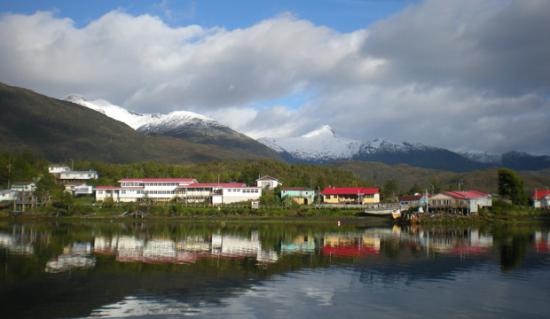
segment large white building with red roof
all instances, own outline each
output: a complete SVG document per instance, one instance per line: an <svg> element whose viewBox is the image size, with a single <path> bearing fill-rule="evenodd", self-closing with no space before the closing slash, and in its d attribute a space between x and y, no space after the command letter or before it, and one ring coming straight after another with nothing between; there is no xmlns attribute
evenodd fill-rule
<svg viewBox="0 0 550 319"><path fill-rule="evenodd" d="M536 208L549 208L550 206L550 192L549 188L544 190L535 190L532 197L533 207Z"/></svg>
<svg viewBox="0 0 550 319"><path fill-rule="evenodd" d="M323 203L332 204L375 204L380 202L380 193L378 188L358 187L326 187L321 193L323 199Z"/></svg>
<svg viewBox="0 0 550 319"><path fill-rule="evenodd" d="M195 178L129 178L119 180L120 186L96 186L96 201L103 201L108 198L112 198L116 202L134 202L147 199L155 201L169 201L175 199L185 203L202 203L216 205L257 200L262 196L262 189L259 187L249 187L242 183L199 183Z"/></svg>

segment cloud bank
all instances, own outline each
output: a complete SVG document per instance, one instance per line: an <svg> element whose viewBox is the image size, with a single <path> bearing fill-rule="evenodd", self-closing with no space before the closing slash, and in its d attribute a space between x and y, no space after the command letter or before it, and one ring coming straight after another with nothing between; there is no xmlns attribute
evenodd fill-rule
<svg viewBox="0 0 550 319"><path fill-rule="evenodd" d="M170 27L159 18L149 15L133 16L114 10L78 29L72 20L44 11L29 15L3 14L0 18L0 81L29 88L57 97L78 93L91 98L102 98L136 111L147 112L166 112L185 109L207 114L254 137L283 137L301 134L327 123L340 135L358 139L385 138L396 141L406 140L461 150L481 150L495 152L518 150L549 154L550 114L550 2L542 0L474 1L437 1L421 2L367 28L344 34L285 13L243 29L204 28L200 26ZM300 105L284 104L293 97L299 97Z"/></svg>

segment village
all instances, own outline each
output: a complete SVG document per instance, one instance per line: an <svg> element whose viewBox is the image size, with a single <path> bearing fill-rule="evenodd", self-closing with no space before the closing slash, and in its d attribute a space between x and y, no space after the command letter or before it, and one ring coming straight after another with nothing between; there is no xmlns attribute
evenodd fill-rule
<svg viewBox="0 0 550 319"><path fill-rule="evenodd" d="M270 192L279 197L284 206L297 206L339 209L356 209L361 212L376 214L377 211L394 210L436 213L440 212L462 214L478 213L482 209L492 206L494 195L476 190L463 190L447 191L431 194L426 192L398 196L398 200L388 201L383 199L379 187L340 187L328 186L321 190L302 187L285 187L283 181L269 175L259 176L254 186L239 182L201 182L192 177L172 178L125 178L118 180L118 185L92 185L100 176L95 170L73 170L67 165L49 165L48 172L55 178L56 182L64 187L64 191L74 197L89 197L96 203L110 202L115 203L131 203L136 202L159 203L176 202L191 206L196 205L212 207L220 207L224 205L240 205L258 210L263 193ZM40 204L34 194L37 188L35 180L30 182L14 182L7 190L0 190L0 202L3 207L9 207L16 211L23 212ZM550 208L550 190L534 190L530 202L533 208Z"/></svg>

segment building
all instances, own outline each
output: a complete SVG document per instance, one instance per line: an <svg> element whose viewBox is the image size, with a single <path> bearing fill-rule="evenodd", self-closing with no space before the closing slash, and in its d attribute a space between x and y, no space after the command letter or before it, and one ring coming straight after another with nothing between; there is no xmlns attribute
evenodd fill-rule
<svg viewBox="0 0 550 319"><path fill-rule="evenodd" d="M471 190L467 191L453 191L441 193L433 196L429 199L429 207L433 210L448 210L461 211L467 213L474 213L479 212L480 208L492 206L492 199L491 195L486 193L475 190Z"/></svg>
<svg viewBox="0 0 550 319"><path fill-rule="evenodd" d="M19 192L34 192L36 189L36 184L33 182L16 182L11 185L11 190L13 190Z"/></svg>
<svg viewBox="0 0 550 319"><path fill-rule="evenodd" d="M547 190L535 190L533 194L532 199L533 207L536 208L549 208L550 206L550 190L546 189Z"/></svg>
<svg viewBox="0 0 550 319"><path fill-rule="evenodd" d="M275 189L277 186L282 185L282 182L275 178L267 175L265 175L256 180L256 186L265 189Z"/></svg>
<svg viewBox="0 0 550 319"><path fill-rule="evenodd" d="M424 194L417 194L413 195L404 195L400 197L399 198L400 204L401 206L414 207L424 206L429 203L428 202L428 196Z"/></svg>
<svg viewBox="0 0 550 319"><path fill-rule="evenodd" d="M62 183L67 186L75 186L84 184L90 180L98 178L98 174L95 170L77 171L70 170L64 171L59 173L57 179Z"/></svg>
<svg viewBox="0 0 550 319"><path fill-rule="evenodd" d="M13 190L0 190L0 202L7 201L13 201L17 199L17 191Z"/></svg>
<svg viewBox="0 0 550 319"><path fill-rule="evenodd" d="M74 186L72 189L72 191L75 196L86 195L92 195L93 193L93 186L92 186L85 184L81 184L83 185Z"/></svg>
<svg viewBox="0 0 550 319"><path fill-rule="evenodd" d="M287 198L291 199L295 203L299 205L312 205L315 201L315 197L316 193L314 190L305 188L295 187L290 188L285 188L281 190L281 197L283 200Z"/></svg>
<svg viewBox="0 0 550 319"><path fill-rule="evenodd" d="M243 183L195 183L190 185L179 187L176 192L178 199L186 203L203 203L215 205L228 204L240 202L246 202L259 200L262 194L262 188L258 187L250 187Z"/></svg>
<svg viewBox="0 0 550 319"><path fill-rule="evenodd" d="M96 186L96 201L102 201L107 198L111 198L116 202L133 202L148 199L155 201L170 201L176 197L176 189L180 187L187 186L197 182L197 180L193 178L128 178L117 181L120 183L120 187L112 186Z"/></svg>
<svg viewBox="0 0 550 319"><path fill-rule="evenodd" d="M330 204L375 204L380 202L380 193L378 188L352 187L345 188L327 187L321 193L323 199L323 203Z"/></svg>
<svg viewBox="0 0 550 319"><path fill-rule="evenodd" d="M69 166L62 164L53 164L48 166L48 171L49 173L57 176L59 174L63 172L70 171L71 171L71 168Z"/></svg>

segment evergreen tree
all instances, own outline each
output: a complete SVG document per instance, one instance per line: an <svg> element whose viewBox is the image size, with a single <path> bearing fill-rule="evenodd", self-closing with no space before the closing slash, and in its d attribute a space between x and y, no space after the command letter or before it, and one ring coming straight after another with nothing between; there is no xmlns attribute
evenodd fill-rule
<svg viewBox="0 0 550 319"><path fill-rule="evenodd" d="M499 195L503 197L511 200L513 204L518 205L527 205L528 201L528 197L524 190L523 180L513 171L509 169L503 168L498 170L498 187Z"/></svg>

